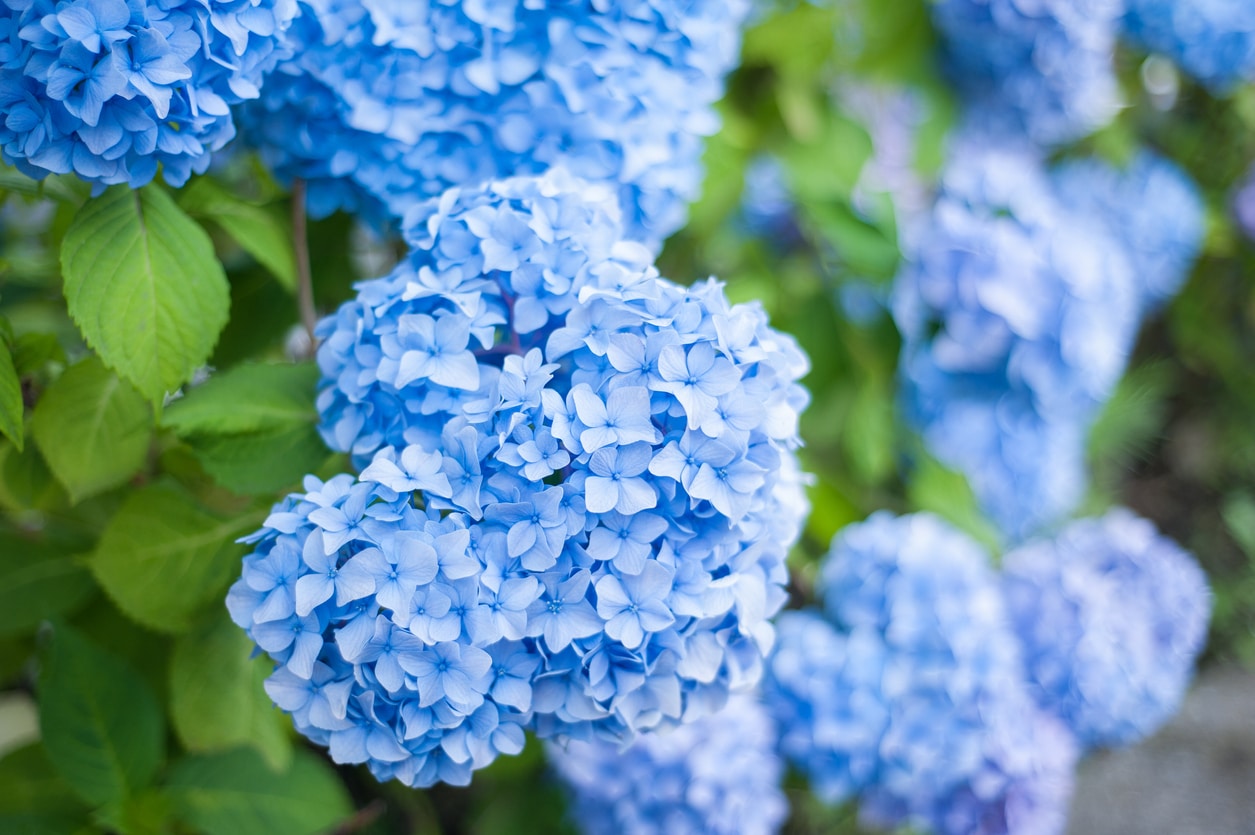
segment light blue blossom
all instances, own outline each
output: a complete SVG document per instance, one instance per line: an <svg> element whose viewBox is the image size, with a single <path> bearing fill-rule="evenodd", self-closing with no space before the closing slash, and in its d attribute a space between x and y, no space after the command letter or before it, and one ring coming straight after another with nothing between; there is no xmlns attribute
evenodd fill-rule
<svg viewBox="0 0 1255 835"><path fill-rule="evenodd" d="M1007 555L1003 564L1003 586L1017 634L1023 643L1032 694L1044 709L1062 718L1087 747L1130 744L1152 733L1177 710L1190 679L1195 660L1205 638L1212 598L1202 571L1191 556L1155 530L1153 524L1119 508L1101 518L1075 521L1053 538L1033 541Z"/></svg>
<svg viewBox="0 0 1255 835"><path fill-rule="evenodd" d="M627 213L627 237L656 246L679 227L701 184L701 141L719 126L713 106L738 55L739 27L751 4L745 0L634 0L624 3L570 0L559 3L412 3L405 0L307 0L288 38L294 55L266 85L261 101L244 113L250 138L282 181L300 177L309 182L309 208L316 217L341 209L398 220L416 203L456 186L476 185L498 177L539 173L558 163L584 179L608 183L617 190ZM485 268L514 272L513 286L521 297L515 320L522 334L544 323L549 304L566 297L565 288L539 271L516 272L517 259L526 259L529 230L508 218L496 218L494 226L475 230L484 245Z"/></svg>
<svg viewBox="0 0 1255 835"><path fill-rule="evenodd" d="M229 106L258 96L263 76L273 68L282 54L281 38L298 11L297 0L171 0L159 3L113 0L4 0L0 5L0 121L0 147L4 160L35 178L71 172L99 187L124 182L135 188L149 182L160 170L166 182L178 186L207 169L213 152L222 148L236 133Z"/></svg>
<svg viewBox="0 0 1255 835"><path fill-rule="evenodd" d="M1084 136L1110 122L1122 104L1112 62L1124 0L1046 0L1030 3L1013 0L940 0L929 5L933 20L942 37L944 59L949 71L968 100L971 116L991 129L1026 135L1041 144L1062 144Z"/></svg>
<svg viewBox="0 0 1255 835"><path fill-rule="evenodd" d="M1166 55L1217 94L1230 94L1238 84L1255 79L1255 8L1242 0L1128 0L1123 25L1129 38L1150 50Z"/></svg>
<svg viewBox="0 0 1255 835"><path fill-rule="evenodd" d="M587 835L771 835L783 824L788 808L780 783L784 767L773 751L773 727L761 705L749 695L733 696L723 710L668 733L642 737L625 750L607 741L569 742L564 748L552 743L546 748L552 765L566 784L574 800L572 816L579 829Z"/></svg>
<svg viewBox="0 0 1255 835"><path fill-rule="evenodd" d="M796 456L798 415L808 398L797 382L808 363L791 339L772 330L758 306L731 306L713 280L686 289L659 278L643 245L623 242L615 193L554 170L539 178L517 178L454 191L414 209L405 229L414 251L390 276L358 284L358 297L320 325L320 426L327 442L351 454L362 475L307 480L306 489L280 503L249 542L255 547L227 601L232 616L246 631L271 633L281 681L321 669L288 650L306 614L323 630L315 661L351 685L347 711L332 727L294 713L298 729L344 762L366 762L377 776L416 785L465 780L499 754L517 752L525 728L543 737L628 740L638 733L672 727L720 707L731 692L755 684L774 633L769 620L784 602L785 554L800 532L807 506ZM541 272L555 291L517 327L519 299L536 285L516 278Z"/></svg>

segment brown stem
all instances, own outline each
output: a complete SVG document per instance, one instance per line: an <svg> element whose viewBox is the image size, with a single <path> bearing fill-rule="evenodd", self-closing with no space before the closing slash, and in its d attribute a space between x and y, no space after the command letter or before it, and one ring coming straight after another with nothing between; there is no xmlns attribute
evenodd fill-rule
<svg viewBox="0 0 1255 835"><path fill-rule="evenodd" d="M293 181L291 198L292 206L293 241L297 276L298 305L301 321L308 338L308 355L313 357L316 347L315 329L317 321L317 315L314 303L307 232L306 209L306 182L298 178Z"/></svg>

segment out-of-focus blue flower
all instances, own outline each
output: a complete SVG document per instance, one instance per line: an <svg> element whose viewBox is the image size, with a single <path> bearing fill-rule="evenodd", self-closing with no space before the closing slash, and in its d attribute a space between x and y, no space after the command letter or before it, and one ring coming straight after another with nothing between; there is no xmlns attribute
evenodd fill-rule
<svg viewBox="0 0 1255 835"><path fill-rule="evenodd" d="M1128 8L1123 22L1127 35L1150 50L1164 54L1173 60L1184 70L1205 84L1215 93L1227 94L1239 83L1255 79L1255 7L1243 0L1127 0Z"/></svg>
<svg viewBox="0 0 1255 835"><path fill-rule="evenodd" d="M1083 440L1090 424L1122 375L1139 324L1139 296L1124 249L1104 225L1071 211L1058 199L1038 157L1031 151L971 144L954 155L933 211L916 225L893 291L893 314L905 341L899 366L907 415L937 457L966 474L982 506L1011 539L1018 539L1065 516L1083 496Z"/></svg>
<svg viewBox="0 0 1255 835"><path fill-rule="evenodd" d="M1255 240L1255 168L1253 168L1239 185L1232 198L1232 209L1240 228L1248 238Z"/></svg>
<svg viewBox="0 0 1255 835"><path fill-rule="evenodd" d="M276 659L282 683L322 674L340 699L331 718L293 711L299 729L343 762L368 762L375 775L417 785L463 781L500 752L517 752L524 726L544 737L629 739L635 732L677 724L721 708L729 692L755 683L774 634L768 619L784 604L785 553L798 534L807 507L794 451L807 360L791 339L772 330L759 306L729 304L715 281L684 289L658 277L642 244L621 242L614 190L578 181L555 168L542 177L496 181L421 204L407 216L406 235L415 250L390 276L358 284L358 297L319 325L323 437L366 467L357 481L345 475L288 498L266 522L229 601L234 617Z"/></svg>
<svg viewBox="0 0 1255 835"><path fill-rule="evenodd" d="M1206 633L1211 601L1205 577L1191 556L1155 530L1153 524L1119 508L1100 518L1075 521L1053 539L1032 541L1007 555L1003 564L1003 588L1015 627L1023 644L1032 693L1043 708L1062 718L1086 746L1126 745L1152 733L1178 709Z"/></svg>
<svg viewBox="0 0 1255 835"><path fill-rule="evenodd" d="M5 0L0 3L0 140L4 159L32 177L70 173L99 186L124 183L136 188L150 181L160 168L165 181L177 186L208 168L212 154L236 135L228 106L258 96L262 78L280 58L280 38L297 13L297 0L164 0L158 3L131 0Z"/></svg>
<svg viewBox="0 0 1255 835"><path fill-rule="evenodd" d="M1158 308L1174 297L1187 278L1202 245L1205 230L1204 206L1197 187L1184 171L1172 162L1149 152L1141 152L1122 170L1093 158L1068 162L1055 169L1053 175L1059 197L1067 209L1086 214L1091 222L1106 224L1126 250L1136 283L1147 308Z"/></svg>
<svg viewBox="0 0 1255 835"><path fill-rule="evenodd" d="M307 179L311 213L322 216L339 208L399 219L412 205L447 189L518 174L536 174L557 163L586 180L614 183L627 213L628 237L656 246L683 223L687 205L699 190L701 139L718 128L712 105L722 95L723 77L737 60L740 24L749 9L748 0L684 2L661 0L480 3L467 2L413 3L408 0L305 0L303 16L290 34L295 57L280 68L246 118L251 137L281 179Z"/></svg>
<svg viewBox="0 0 1255 835"><path fill-rule="evenodd" d="M908 824L940 833L1057 833L1063 830L1076 747L1065 727L1036 710L1026 692L1019 652L988 557L975 542L927 513L898 518L882 511L840 533L822 570L820 589L829 621L815 613L786 613L780 620L777 646L769 661L763 694L779 726L783 753L806 773L817 793L831 802L858 795L863 819L888 828Z"/></svg>
<svg viewBox="0 0 1255 835"><path fill-rule="evenodd" d="M943 38L944 59L953 77L967 97L974 118L991 128L1029 135L1035 142L1050 145L1075 140L1110 122L1121 104L1112 59L1124 0L1040 0L1028 3L1017 0L940 0L930 5L933 20Z"/></svg>
<svg viewBox="0 0 1255 835"><path fill-rule="evenodd" d="M768 835L778 831L786 816L788 807L780 785L784 766L774 751L774 728L762 705L748 694L733 696L723 710L670 732L642 736L626 749L605 741L574 741L563 747L548 745L549 759L573 795L572 817L582 832L591 835Z"/></svg>

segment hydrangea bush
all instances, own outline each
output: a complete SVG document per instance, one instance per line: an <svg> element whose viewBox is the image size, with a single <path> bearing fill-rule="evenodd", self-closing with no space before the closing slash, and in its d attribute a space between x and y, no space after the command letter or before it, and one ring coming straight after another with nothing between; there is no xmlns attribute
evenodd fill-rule
<svg viewBox="0 0 1255 835"><path fill-rule="evenodd" d="M572 818L585 835L770 835L778 831L786 816L788 806L780 785L784 765L776 754L774 726L763 707L752 695L733 696L723 711L668 732L641 737L624 750L606 741L573 741L564 747L547 745L550 761L573 796Z"/></svg>
<svg viewBox="0 0 1255 835"><path fill-rule="evenodd" d="M783 604L784 554L799 530L800 478L792 461L806 360L790 339L770 329L757 306L730 306L714 281L685 290L658 277L641 245L620 243L614 194L554 172L449 193L417 208L406 219L413 254L388 277L359 284L357 297L321 326L322 410L327 441L369 463L359 476L311 483L272 512L231 596L233 616L280 665L269 686L303 733L329 746L336 761L369 762L375 775L415 785L464 781L498 752L517 753L524 725L544 736L620 739L716 711L732 690L754 683L773 635L768 619Z"/></svg>
<svg viewBox="0 0 1255 835"><path fill-rule="evenodd" d="M976 543L930 514L896 517L883 512L842 530L822 569L821 594L827 618L811 612L786 613L781 619L779 643L769 663L765 697L781 727L781 750L808 775L813 789L831 802L858 795L863 819L886 828L909 824L940 833L1059 833L1065 824L1076 745L1066 728L1033 706L1024 685L1019 651L988 556Z"/></svg>
<svg viewBox="0 0 1255 835"><path fill-rule="evenodd" d="M1122 104L1112 62L1123 4L1121 0L1047 0L1028 4L1011 0L941 0L930 5L931 16L943 40L944 61L969 105L990 128L1026 135L1047 146L1081 138L1111 121Z"/></svg>
<svg viewBox="0 0 1255 835"><path fill-rule="evenodd" d="M719 126L711 105L722 95L723 77L734 64L748 2L637 0L625 3L573 0L544 3L411 3L406 0L308 0L289 40L295 54L266 86L261 99L246 111L251 138L281 180L308 180L310 209L318 217L339 208L399 219L413 204L449 189L516 174L535 174L558 162L582 178L614 184L623 199L629 237L656 245L680 226L700 184L701 139Z"/></svg>
<svg viewBox="0 0 1255 835"><path fill-rule="evenodd" d="M1255 79L1255 8L1240 0L1127 0L1127 9L1123 22L1125 31L1131 40L1149 50L1163 54L1177 62L1181 68L1219 94L1231 94L1240 83Z"/></svg>
<svg viewBox="0 0 1255 835"><path fill-rule="evenodd" d="M1206 634L1212 600L1207 583L1194 558L1156 531L1153 524L1119 508L1098 519L1084 519L1070 524L1053 539L1033 541L1007 554L1003 564L1003 588L1015 628L1025 648L1025 659L1033 696L1043 708L1064 719L1085 746L1126 745L1151 734L1178 709Z"/></svg>
<svg viewBox="0 0 1255 835"><path fill-rule="evenodd" d="M144 0L4 0L0 5L0 147L4 160L32 177L71 173L98 185L125 183L134 188L151 181L159 170L168 184L179 186L208 168L212 155L236 135L229 106L258 97L263 77L283 55L282 35L297 14L297 0L218 0L151 2Z"/></svg>

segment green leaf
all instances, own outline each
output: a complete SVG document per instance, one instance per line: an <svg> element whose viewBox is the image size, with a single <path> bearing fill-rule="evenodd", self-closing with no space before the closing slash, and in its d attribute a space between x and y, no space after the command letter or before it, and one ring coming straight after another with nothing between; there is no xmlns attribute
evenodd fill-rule
<svg viewBox="0 0 1255 835"><path fill-rule="evenodd" d="M229 313L229 289L223 269L215 257L209 236L156 185L133 191L124 186L114 187L82 206L64 237L61 253L65 295L70 313L86 339L108 366L132 383L154 403L189 379L194 371L206 362Z"/></svg>
<svg viewBox="0 0 1255 835"><path fill-rule="evenodd" d="M201 177L179 192L179 204L192 215L210 220L219 226L245 251L274 275L287 290L295 292L296 286L296 273L291 232L279 217L267 208L243 201L209 178Z"/></svg>
<svg viewBox="0 0 1255 835"><path fill-rule="evenodd" d="M10 835L61 835L74 831L87 822L87 808L57 774L50 763L42 745L33 744L6 754L0 762L0 831Z"/></svg>
<svg viewBox="0 0 1255 835"><path fill-rule="evenodd" d="M201 436L189 440L189 444L206 472L220 485L240 495L268 495L299 482L303 476L316 470L329 456L329 451L314 426L307 424L283 427L246 434L223 436Z"/></svg>
<svg viewBox="0 0 1255 835"><path fill-rule="evenodd" d="M46 509L64 505L66 498L64 491L53 476L35 444L28 445L20 451L11 444L0 440L0 507L12 510Z"/></svg>
<svg viewBox="0 0 1255 835"><path fill-rule="evenodd" d="M190 627L199 611L212 600L219 603L232 577L238 573L244 549L233 541L259 523L256 514L223 520L205 511L184 491L170 484L156 483L131 494L107 526L90 561L93 573L120 609L141 624L162 632L181 632Z"/></svg>
<svg viewBox="0 0 1255 835"><path fill-rule="evenodd" d="M302 424L312 424L318 419L313 402L319 372L311 362L297 365L243 365L213 376L205 383L192 389L169 406L161 422L182 437L204 434L225 435Z"/></svg>
<svg viewBox="0 0 1255 835"><path fill-rule="evenodd" d="M91 594L94 584L81 556L61 553L48 545L11 534L0 534L0 635L14 634L32 628L45 619L68 612L75 608Z"/></svg>
<svg viewBox="0 0 1255 835"><path fill-rule="evenodd" d="M156 774L164 749L164 732L161 709L152 693L129 665L91 643L64 624L54 629L39 685L40 721L41 734L48 757L58 772L83 799L96 805L117 801L147 786Z"/></svg>
<svg viewBox="0 0 1255 835"><path fill-rule="evenodd" d="M287 770L291 762L292 748L286 730L288 723L283 713L273 705L262 685L275 666L264 657L250 658L254 646L244 632L227 618L225 611L214 622L180 638L174 647L170 672L170 710L174 728L183 746L190 752L209 754L251 744L275 771Z"/></svg>
<svg viewBox="0 0 1255 835"><path fill-rule="evenodd" d="M4 339L0 339L0 433L7 437L21 450L24 444L24 423L23 418L24 406L20 380L8 344Z"/></svg>
<svg viewBox="0 0 1255 835"><path fill-rule="evenodd" d="M996 555L1002 552L1001 537L996 528L984 516L968 483L963 475L948 469L931 457L921 456L908 485L908 498L918 509L933 512L974 538Z"/></svg>
<svg viewBox="0 0 1255 835"><path fill-rule="evenodd" d="M220 484L240 494L268 494L294 483L324 461L329 454L315 427L317 416L313 403L318 371L312 364L294 365L244 365L214 377L170 406L163 421L191 446L202 466Z"/></svg>
<svg viewBox="0 0 1255 835"><path fill-rule="evenodd" d="M143 466L151 438L149 405L134 388L111 372L95 357L89 357L69 369L48 388L37 404L32 419L32 434L52 472L66 488L73 503L124 483Z"/></svg>
<svg viewBox="0 0 1255 835"><path fill-rule="evenodd" d="M273 773L254 752L248 749L239 749L225 754L186 758L171 770L168 788L176 809L188 823L209 835L309 835L329 829L349 815L352 809L347 793L333 770L322 759L298 749L290 768L283 774Z"/></svg>

